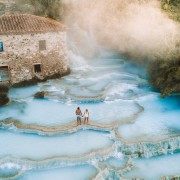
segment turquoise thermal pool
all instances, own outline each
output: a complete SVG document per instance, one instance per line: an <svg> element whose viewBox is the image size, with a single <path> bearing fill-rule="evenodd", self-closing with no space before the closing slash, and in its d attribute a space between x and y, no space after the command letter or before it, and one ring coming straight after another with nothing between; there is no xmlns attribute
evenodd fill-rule
<svg viewBox="0 0 180 180"><path fill-rule="evenodd" d="M50 80L30 87L20 88L11 88L9 92L10 102L7 106L0 107L0 179L40 180L61 179L71 180L75 179L79 180L94 179L127 179L140 178L156 180L165 176L170 176L180 175L179 151L180 147L180 97L177 95L162 99L159 93L153 91L151 87L148 85L146 71L145 67L138 67L115 53L106 53L95 58L85 59L70 52L70 62L72 69L71 74L60 79ZM88 107L90 114L90 124L86 125L76 126L76 120L75 111L78 106L84 111ZM34 98L34 94L44 91L45 97L42 99Z"/></svg>

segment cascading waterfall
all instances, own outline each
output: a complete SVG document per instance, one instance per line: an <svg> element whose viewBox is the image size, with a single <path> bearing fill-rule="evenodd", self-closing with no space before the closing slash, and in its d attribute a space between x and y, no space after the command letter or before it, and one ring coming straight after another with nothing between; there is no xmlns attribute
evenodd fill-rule
<svg viewBox="0 0 180 180"><path fill-rule="evenodd" d="M180 111L179 96L171 97L161 100L158 93L152 91L147 82L145 71L143 68L138 68L115 52L103 48L97 49L95 57L84 58L78 50L75 44L71 44L72 49L69 52L70 63L72 68L72 73L66 77L41 83L31 87L21 88L11 88L9 94L11 101L9 105L0 108L0 136L2 140L0 144L0 179L66 179L70 180L77 179L116 179L149 178L158 179L164 176L169 177L174 175L178 175L180 171L179 167L180 133L180 126L179 119ZM90 112L90 123L87 125L76 126L75 110L79 105L83 111L88 108ZM143 173L143 167L147 164L156 170L156 163L169 171L160 171L162 169L152 172L146 168L146 173ZM34 98L33 94L44 91L46 96L42 99ZM170 169L165 162L167 158L170 163L175 163L175 167ZM87 38L87 34L83 35Z"/></svg>
<svg viewBox="0 0 180 180"><path fill-rule="evenodd" d="M178 101L179 97L170 97L161 101L158 93L153 92L146 81L146 77L143 69L135 67L129 62L114 53L104 53L107 55L87 60L70 52L72 68L72 73L64 78L55 80L50 80L32 87L15 89L17 88L11 88L9 96L12 100L8 106L0 108L1 120L0 124L1 130L0 134L2 141L0 141L0 179L35 179L48 178L52 177L57 180L59 176L73 180L73 175L67 177L68 169L76 172L75 177L78 179L101 179L129 179L134 177L141 178L147 178L150 174L145 174L142 169L145 162L150 164L155 163L157 157L157 164L167 158L171 162L174 156L179 158L178 150L180 149L180 137L178 133L179 124L178 119L180 113ZM90 121L89 125L76 126L74 111L79 106L83 109L88 108L90 112ZM166 176L178 175L179 171L177 167L179 162L177 158L176 163L176 167L166 172L161 173L157 172L153 174L154 179ZM32 96L39 91L45 91L45 99L37 99ZM149 134L144 134L141 124L148 130ZM161 164L164 168L168 168L168 164ZM155 106L154 115L150 113ZM176 129L172 127L174 122L176 123ZM164 113L169 117L164 119ZM82 168L83 164L87 168ZM178 153L173 155L168 154Z"/></svg>

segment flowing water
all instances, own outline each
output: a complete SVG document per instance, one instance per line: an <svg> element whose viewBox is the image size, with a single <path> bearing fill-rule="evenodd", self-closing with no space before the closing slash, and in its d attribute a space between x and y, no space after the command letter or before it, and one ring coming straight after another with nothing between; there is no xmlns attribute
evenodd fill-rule
<svg viewBox="0 0 180 180"><path fill-rule="evenodd" d="M86 59L69 52L72 70L71 74L60 79L52 80L33 86L24 88L11 88L9 94L11 101L9 105L0 108L0 118L1 122L0 139L0 179L22 179L20 180L39 179L43 180L50 179L64 179L68 180L75 179L79 180L90 179L131 179L135 177L147 179L158 179L164 176L180 175L180 158L178 152L180 148L180 100L179 96L173 96L163 99L160 98L160 94L154 92L148 84L145 67L138 67L115 53L104 52L96 58ZM78 106L84 111L88 107L90 114L90 124L76 127L76 123L75 111ZM33 98L34 94L43 90L45 93L45 99L37 99ZM8 118L11 123L7 123Z"/></svg>

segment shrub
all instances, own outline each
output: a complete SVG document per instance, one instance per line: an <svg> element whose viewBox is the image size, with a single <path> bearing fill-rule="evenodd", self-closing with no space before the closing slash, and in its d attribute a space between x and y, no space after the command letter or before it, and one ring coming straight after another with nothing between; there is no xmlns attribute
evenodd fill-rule
<svg viewBox="0 0 180 180"><path fill-rule="evenodd" d="M177 57L172 60L166 61L160 60L156 62L151 64L148 71L149 71L149 80L150 84L154 87L154 89L160 92L161 92L161 96L164 97L174 93L180 93L180 56L178 57Z"/></svg>
<svg viewBox="0 0 180 180"><path fill-rule="evenodd" d="M8 95L9 87L2 85L0 87L0 106L2 106L6 105L9 101Z"/></svg>

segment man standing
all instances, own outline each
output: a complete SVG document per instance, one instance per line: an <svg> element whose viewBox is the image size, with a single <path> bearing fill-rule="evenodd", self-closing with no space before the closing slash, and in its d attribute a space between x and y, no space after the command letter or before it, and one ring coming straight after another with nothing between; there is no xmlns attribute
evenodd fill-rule
<svg viewBox="0 0 180 180"><path fill-rule="evenodd" d="M78 107L76 111L77 121L77 125L81 125L82 112L81 111L80 107Z"/></svg>

